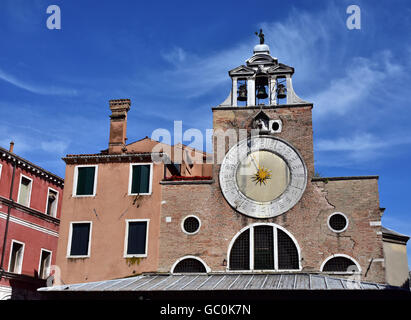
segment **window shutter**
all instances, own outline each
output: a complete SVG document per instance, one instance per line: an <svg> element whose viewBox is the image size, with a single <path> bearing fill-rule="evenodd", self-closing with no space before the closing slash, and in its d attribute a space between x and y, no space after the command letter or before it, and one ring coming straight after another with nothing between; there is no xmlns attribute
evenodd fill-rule
<svg viewBox="0 0 411 320"><path fill-rule="evenodd" d="M70 255L74 256L78 255L82 256L83 255L88 255L90 224L88 223L78 223L72 225L72 233L71 246Z"/></svg>
<svg viewBox="0 0 411 320"><path fill-rule="evenodd" d="M91 195L95 192L94 191L95 167L79 167L78 170L77 185L77 189L76 194L79 195Z"/></svg>
<svg viewBox="0 0 411 320"><path fill-rule="evenodd" d="M127 254L131 255L134 254L145 254L146 252L146 241L147 223L145 222L129 222L128 233L128 237Z"/></svg>
<svg viewBox="0 0 411 320"><path fill-rule="evenodd" d="M135 194L148 193L149 193L150 171L150 165L134 165L133 168L132 173L133 175L132 180L132 184L131 193Z"/></svg>
<svg viewBox="0 0 411 320"><path fill-rule="evenodd" d="M20 186L19 197L19 203L23 205L28 206L29 197L31 181L23 177L22 177Z"/></svg>

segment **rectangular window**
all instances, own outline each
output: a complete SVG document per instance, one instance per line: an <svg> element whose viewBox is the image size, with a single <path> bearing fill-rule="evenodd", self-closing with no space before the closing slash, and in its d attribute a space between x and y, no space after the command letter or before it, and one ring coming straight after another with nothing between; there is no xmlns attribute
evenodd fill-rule
<svg viewBox="0 0 411 320"><path fill-rule="evenodd" d="M130 164L130 172L129 195L136 195L138 194L143 195L147 195L151 194L152 167L151 163L147 164Z"/></svg>
<svg viewBox="0 0 411 320"><path fill-rule="evenodd" d="M41 252L40 259L39 272L39 276L40 278L45 279L48 277L50 271L51 259L51 251L46 250L42 249Z"/></svg>
<svg viewBox="0 0 411 320"><path fill-rule="evenodd" d="M22 205L27 206L29 206L31 194L32 184L32 179L29 178L22 175L20 180L20 184L19 189L17 202Z"/></svg>
<svg viewBox="0 0 411 320"><path fill-rule="evenodd" d="M126 220L126 234L125 253L125 257L143 257L147 256L148 227L149 220L145 219L143 220Z"/></svg>
<svg viewBox="0 0 411 320"><path fill-rule="evenodd" d="M73 193L75 196L93 196L95 195L97 179L97 166L76 166L75 169L74 183L73 188L74 186Z"/></svg>
<svg viewBox="0 0 411 320"><path fill-rule="evenodd" d="M91 222L72 222L71 225L69 244L68 253L68 257L88 257L89 255L90 242L91 232Z"/></svg>
<svg viewBox="0 0 411 320"><path fill-rule="evenodd" d="M9 266L9 272L14 273L20 274L22 269L23 256L24 252L24 243L18 242L14 240L12 240L10 255Z"/></svg>
<svg viewBox="0 0 411 320"><path fill-rule="evenodd" d="M48 193L46 209L46 214L52 216L52 217L56 217L57 213L58 195L58 192L50 188L48 188Z"/></svg>

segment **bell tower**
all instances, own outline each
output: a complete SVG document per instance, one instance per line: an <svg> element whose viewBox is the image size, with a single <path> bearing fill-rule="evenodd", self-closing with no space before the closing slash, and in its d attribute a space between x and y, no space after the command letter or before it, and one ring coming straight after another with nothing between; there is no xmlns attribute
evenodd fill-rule
<svg viewBox="0 0 411 320"><path fill-rule="evenodd" d="M272 106L284 104L299 104L307 102L299 98L295 92L292 85L292 77L294 73L294 68L278 62L277 58L271 56L269 46L264 43L264 36L260 29L260 43L254 47L253 56L247 60L245 65L241 65L229 71L229 75L232 80L232 89L230 95L221 106L231 106L235 107L240 106Z"/></svg>
<svg viewBox="0 0 411 320"><path fill-rule="evenodd" d="M261 42L253 47L253 55L242 64L228 72L232 82L230 93L223 103L213 108L213 119L214 137L214 145L220 147L218 141L225 140L218 135L237 131L237 143L244 139L244 135L240 136L241 129L246 129L249 137L253 130L257 130L257 134L282 139L291 145L300 153L307 168L308 177L312 177L314 173L313 138L312 123L312 112L313 104L302 99L295 93L292 83L294 68L279 62L277 58L271 55L269 46L264 43L264 35L260 29L259 37ZM217 163L214 167L214 175L218 176L220 167L217 158ZM221 151L214 147L214 154L221 159ZM229 146L225 145L225 153L229 151Z"/></svg>

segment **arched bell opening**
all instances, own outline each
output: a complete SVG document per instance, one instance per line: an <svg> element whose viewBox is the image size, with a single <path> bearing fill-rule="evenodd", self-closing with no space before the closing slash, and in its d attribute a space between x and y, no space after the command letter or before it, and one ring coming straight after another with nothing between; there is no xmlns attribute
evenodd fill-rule
<svg viewBox="0 0 411 320"><path fill-rule="evenodd" d="M247 86L247 80L244 78L239 78L237 81L237 105L240 106L247 106L248 95Z"/></svg>
<svg viewBox="0 0 411 320"><path fill-rule="evenodd" d="M255 79L256 100L256 105L269 105L269 85L268 76L265 74L258 74Z"/></svg>
<svg viewBox="0 0 411 320"><path fill-rule="evenodd" d="M286 104L287 102L287 87L286 78L284 77L277 77L276 82L276 87L275 92L277 105Z"/></svg>

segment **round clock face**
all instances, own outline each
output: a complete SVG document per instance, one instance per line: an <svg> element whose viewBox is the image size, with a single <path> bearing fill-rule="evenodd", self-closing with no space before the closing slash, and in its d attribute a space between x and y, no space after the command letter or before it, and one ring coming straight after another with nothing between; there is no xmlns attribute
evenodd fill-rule
<svg viewBox="0 0 411 320"><path fill-rule="evenodd" d="M220 169L220 185L224 196L230 205L238 211L246 215L257 218L270 218L281 214L292 208L300 199L305 189L307 180L307 170L302 158L294 148L285 141L269 136L257 136L244 140L229 150L224 159Z"/></svg>

